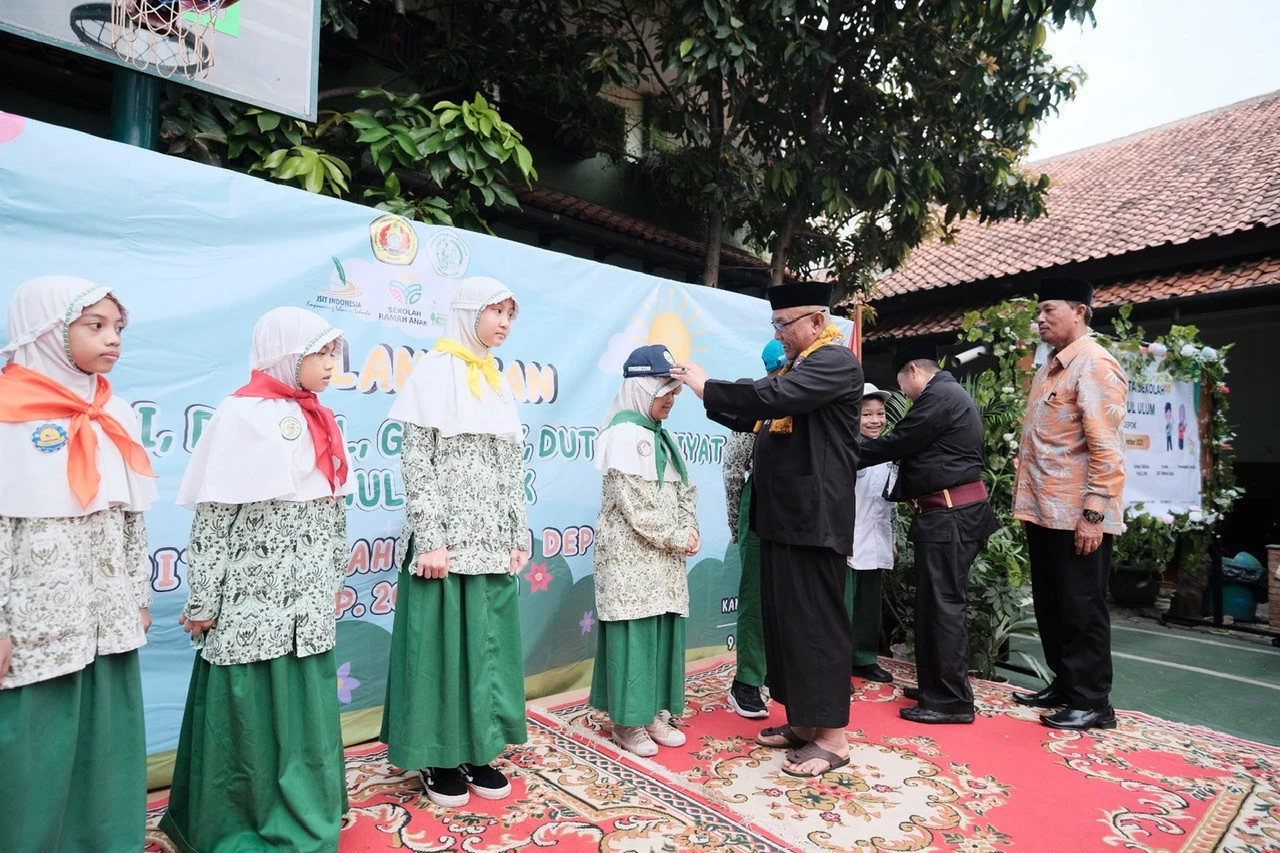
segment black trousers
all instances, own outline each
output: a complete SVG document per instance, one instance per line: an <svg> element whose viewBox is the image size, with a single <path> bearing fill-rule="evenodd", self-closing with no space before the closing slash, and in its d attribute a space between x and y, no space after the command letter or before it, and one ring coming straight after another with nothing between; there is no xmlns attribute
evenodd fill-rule
<svg viewBox="0 0 1280 853"><path fill-rule="evenodd" d="M850 674L852 663L852 633L845 605L846 584L849 572L845 556L827 548L795 546L760 540L761 595L767 682L771 696L786 707L787 721L794 727L842 728L848 725L850 709Z"/></svg>
<svg viewBox="0 0 1280 853"><path fill-rule="evenodd" d="M1035 613L1046 661L1055 678L1052 686L1067 697L1069 708L1095 709L1107 706L1113 677L1110 641L1110 617L1105 597L1110 568L1113 536L1104 534L1101 546L1091 554L1081 556L1075 553L1074 531L1050 529L1024 522L1028 542Z"/></svg>
<svg viewBox="0 0 1280 853"><path fill-rule="evenodd" d="M917 589L915 612L916 662L921 707L943 713L970 713L974 709L972 692L968 677L970 657L966 620L967 586L972 563L997 525L989 504L984 501L953 509L939 510L919 515L913 520L910 536L914 546Z"/></svg>

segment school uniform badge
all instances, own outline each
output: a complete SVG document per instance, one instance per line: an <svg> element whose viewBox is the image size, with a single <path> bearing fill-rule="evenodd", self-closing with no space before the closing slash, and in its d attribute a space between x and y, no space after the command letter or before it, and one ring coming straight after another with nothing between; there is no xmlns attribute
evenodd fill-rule
<svg viewBox="0 0 1280 853"><path fill-rule="evenodd" d="M303 430L302 422L297 418L293 416L287 416L280 421L280 432L283 438L289 441L293 441L299 438Z"/></svg>
<svg viewBox="0 0 1280 853"><path fill-rule="evenodd" d="M637 451L641 457L650 457L653 453L653 443L647 440L640 440L637 445Z"/></svg>
<svg viewBox="0 0 1280 853"><path fill-rule="evenodd" d="M31 438L33 446L38 450L45 453L52 453L64 448L68 442L68 433L62 426L55 424L42 424L35 429Z"/></svg>

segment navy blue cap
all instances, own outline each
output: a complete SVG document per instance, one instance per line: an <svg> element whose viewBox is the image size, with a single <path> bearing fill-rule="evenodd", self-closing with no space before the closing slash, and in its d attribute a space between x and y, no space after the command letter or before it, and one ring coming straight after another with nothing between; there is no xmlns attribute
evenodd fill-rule
<svg viewBox="0 0 1280 853"><path fill-rule="evenodd" d="M659 344L638 347L628 357L623 368L623 378L631 378L648 376L661 377L670 377L675 360L666 346Z"/></svg>

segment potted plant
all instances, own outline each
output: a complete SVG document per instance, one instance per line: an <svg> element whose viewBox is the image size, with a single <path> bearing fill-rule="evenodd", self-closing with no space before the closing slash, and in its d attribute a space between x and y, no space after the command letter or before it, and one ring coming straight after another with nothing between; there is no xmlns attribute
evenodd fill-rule
<svg viewBox="0 0 1280 853"><path fill-rule="evenodd" d="M1125 531L1114 539L1109 587L1113 603L1119 606L1139 608L1155 606L1160 579L1173 557L1175 542L1175 518L1171 515L1153 515L1139 502L1125 509Z"/></svg>

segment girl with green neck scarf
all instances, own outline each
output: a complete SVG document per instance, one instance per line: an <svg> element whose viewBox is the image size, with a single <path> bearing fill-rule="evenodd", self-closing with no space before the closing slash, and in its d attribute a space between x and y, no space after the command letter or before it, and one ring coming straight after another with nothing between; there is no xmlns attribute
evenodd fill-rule
<svg viewBox="0 0 1280 853"><path fill-rule="evenodd" d="M682 386L669 375L673 360L664 346L656 345L637 349L626 362L624 381L606 416L596 446L596 466L604 475L602 505L597 527L595 562L595 598L600 627L590 703L610 716L613 740L625 749L642 756L656 755L659 745L681 747L686 737L661 716L684 711L685 619L688 615L687 560L701 549L696 511L697 490L689 481L686 463L675 440L663 425Z"/></svg>

